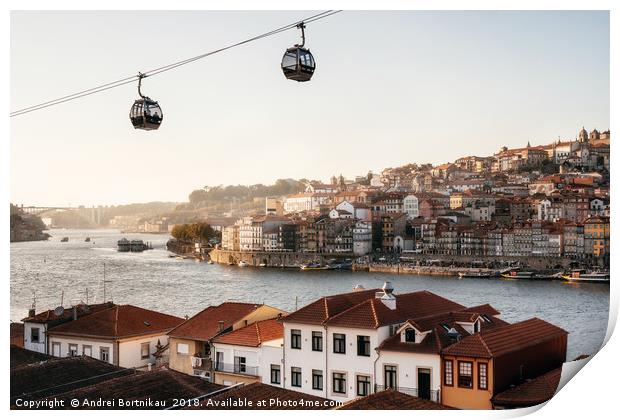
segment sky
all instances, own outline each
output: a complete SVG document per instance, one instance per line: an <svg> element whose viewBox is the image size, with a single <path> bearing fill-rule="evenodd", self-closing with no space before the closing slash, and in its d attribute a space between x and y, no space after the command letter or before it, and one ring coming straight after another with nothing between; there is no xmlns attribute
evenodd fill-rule
<svg viewBox="0 0 620 420"><path fill-rule="evenodd" d="M329 179L334 173L348 178L408 163L445 163L467 155L492 155L503 146L519 147L575 137L579 128L607 130L610 117L609 13L605 11L468 11L376 11L364 12L346 11L307 25L306 44L314 55L318 66L310 83L286 81L279 67L285 49L301 40L295 29L215 55L143 81L143 92L160 103L165 117L159 131L133 130L127 114L138 92L135 85L124 86L11 119L10 168L11 201L18 204L55 206L106 205L154 201L186 201L190 191L208 185L272 183L279 178ZM136 74L228 45L312 15L313 11L208 12L135 11L41 12L11 12L11 111Z"/></svg>

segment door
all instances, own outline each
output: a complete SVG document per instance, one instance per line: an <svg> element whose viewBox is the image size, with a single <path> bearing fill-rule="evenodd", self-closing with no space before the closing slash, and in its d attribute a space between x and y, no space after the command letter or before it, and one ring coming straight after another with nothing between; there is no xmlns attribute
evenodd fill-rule
<svg viewBox="0 0 620 420"><path fill-rule="evenodd" d="M418 368L418 397L423 399L430 400L431 395L430 382L431 374L430 369Z"/></svg>
<svg viewBox="0 0 620 420"><path fill-rule="evenodd" d="M53 342L52 345L52 356L58 357L62 356L60 355L61 351L61 347L60 343L57 342Z"/></svg>

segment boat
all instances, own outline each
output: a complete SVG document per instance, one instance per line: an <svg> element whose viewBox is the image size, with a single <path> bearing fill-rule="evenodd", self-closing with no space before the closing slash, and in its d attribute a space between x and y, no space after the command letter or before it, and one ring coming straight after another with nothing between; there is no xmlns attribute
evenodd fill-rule
<svg viewBox="0 0 620 420"><path fill-rule="evenodd" d="M215 263L213 261L209 259L207 262L207 264L212 265Z"/></svg>
<svg viewBox="0 0 620 420"><path fill-rule="evenodd" d="M263 262L264 263L260 263L259 266L260 267L267 267L267 264Z"/></svg>
<svg viewBox="0 0 620 420"><path fill-rule="evenodd" d="M250 265L245 261L244 262L243 260L239 262L238 265L240 267L246 267Z"/></svg>
<svg viewBox="0 0 620 420"><path fill-rule="evenodd" d="M458 272L459 278L489 278L496 274L490 271L472 271L470 272Z"/></svg>
<svg viewBox="0 0 620 420"><path fill-rule="evenodd" d="M307 264L300 265L300 269L305 271L308 270L328 270L331 268L330 267L326 265L322 265L319 263L311 263Z"/></svg>
<svg viewBox="0 0 620 420"><path fill-rule="evenodd" d="M85 240L85 242L90 242L91 240L91 238L90 237L86 237Z"/></svg>
<svg viewBox="0 0 620 420"><path fill-rule="evenodd" d="M352 262L348 261L343 261L345 262L339 262L331 264L329 264L329 268L331 269L338 270L352 270Z"/></svg>
<svg viewBox="0 0 620 420"><path fill-rule="evenodd" d="M508 271L510 272L500 274L503 278L514 279L534 279L536 274L534 272L530 271Z"/></svg>
<svg viewBox="0 0 620 420"><path fill-rule="evenodd" d="M59 241L62 242L68 242L69 240L69 238L68 237L64 237Z"/></svg>
<svg viewBox="0 0 620 420"><path fill-rule="evenodd" d="M562 278L571 282L596 283L610 283L610 273L606 271L592 271L588 272L584 270L573 270L570 274L566 275L562 275Z"/></svg>
<svg viewBox="0 0 620 420"><path fill-rule="evenodd" d="M123 238L117 241L117 252L141 252L152 249L152 246L148 243L146 243L141 240L130 240Z"/></svg>

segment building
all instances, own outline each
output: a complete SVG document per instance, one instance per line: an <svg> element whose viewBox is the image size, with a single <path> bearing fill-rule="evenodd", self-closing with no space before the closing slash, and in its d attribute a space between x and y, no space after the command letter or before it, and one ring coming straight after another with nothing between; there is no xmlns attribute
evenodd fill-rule
<svg viewBox="0 0 620 420"><path fill-rule="evenodd" d="M108 363L127 368L139 368L154 364L155 360L153 353L159 346L167 344L168 339L167 333L182 322L181 318L142 308L131 305L115 305L110 308L101 310L51 328L47 332L47 339L51 355L58 357L71 357L81 355L92 357Z"/></svg>
<svg viewBox="0 0 620 420"><path fill-rule="evenodd" d="M213 382L228 386L240 383L260 382L277 386L281 386L281 378L283 351L283 326L279 318L275 318L255 322L249 325L216 337L212 341L212 347L211 354L215 354Z"/></svg>
<svg viewBox="0 0 620 420"><path fill-rule="evenodd" d="M102 310L111 308L115 305L111 302L88 305L82 303L69 308L65 308L59 307L55 310L49 310L36 314L34 308L29 310L28 317L22 319L23 325L23 348L43 354L51 354L51 349L47 335L47 331L54 327Z"/></svg>
<svg viewBox="0 0 620 420"><path fill-rule="evenodd" d="M407 319L416 318L463 309L463 306L426 291L394 295L388 282L382 289L365 290L361 289L348 293L324 297L284 317L284 346L283 387L313 395L340 401L346 401L374 392L378 379L382 375L375 361L378 355L375 350L384 340L392 335Z"/></svg>
<svg viewBox="0 0 620 420"><path fill-rule="evenodd" d="M260 304L233 302L225 302L219 305L207 307L169 332L169 367L174 370L191 375L195 375L212 378L213 364L211 349L211 343L213 339L222 334L242 328L255 322L273 318L285 312L267 305Z"/></svg>
<svg viewBox="0 0 620 420"><path fill-rule="evenodd" d="M566 358L567 332L558 327L536 318L474 334L460 339L455 343L442 350L442 403L449 406L466 409L491 409L494 396L515 386L559 367L564 363Z"/></svg>

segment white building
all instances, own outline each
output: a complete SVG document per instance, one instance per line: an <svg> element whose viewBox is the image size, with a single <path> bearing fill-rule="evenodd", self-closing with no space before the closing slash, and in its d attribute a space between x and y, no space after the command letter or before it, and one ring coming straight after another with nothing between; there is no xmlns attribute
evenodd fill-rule
<svg viewBox="0 0 620 420"><path fill-rule="evenodd" d="M283 388L340 401L345 401L373 393L383 374L376 362L379 356L376 350L382 342L393 335L398 328L408 319L463 309L463 306L426 291L395 295L387 282L383 288L370 290L358 289L354 292L322 298L283 318L284 325Z"/></svg>
<svg viewBox="0 0 620 420"><path fill-rule="evenodd" d="M282 381L283 337L283 326L277 317L273 319L262 320L216 337L212 342L211 354L215 356L214 366L214 382L223 385L232 385L239 383L260 382L281 387Z"/></svg>
<svg viewBox="0 0 620 420"><path fill-rule="evenodd" d="M335 208L337 210L343 210L348 212L352 214L352 217L358 220L367 221L371 221L371 211L369 207L363 203L355 202L352 203L348 201L344 200L338 204Z"/></svg>
<svg viewBox="0 0 620 420"><path fill-rule="evenodd" d="M161 346L165 346L168 342L167 332L183 322L181 318L141 308L131 305L115 305L109 309L105 309L49 329L47 333L47 338L51 356L66 357L82 355L93 357L121 367L134 368L144 367L155 362L154 352Z"/></svg>
<svg viewBox="0 0 620 420"><path fill-rule="evenodd" d="M328 193L310 192L295 194L286 197L284 203L284 213L294 213L317 210L321 205L325 205L329 203L333 194Z"/></svg>
<svg viewBox="0 0 620 420"><path fill-rule="evenodd" d="M370 222L358 220L355 224L353 230L353 251L354 255L359 256L367 255L372 252L372 223Z"/></svg>
<svg viewBox="0 0 620 420"><path fill-rule="evenodd" d="M101 310L110 308L114 306L110 301L108 303L88 305L82 303L69 308L58 307L54 310L47 310L35 315L35 309L30 309L28 317L21 320L24 324L24 348L33 351L45 354L51 353L47 336L47 331L51 328L74 320L84 316Z"/></svg>

